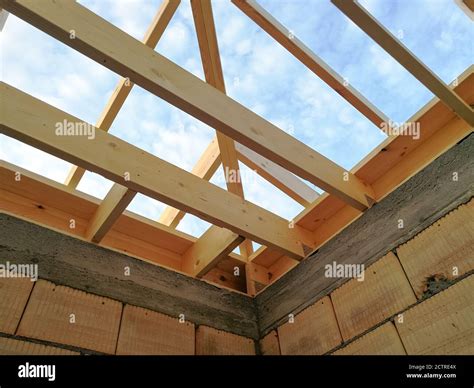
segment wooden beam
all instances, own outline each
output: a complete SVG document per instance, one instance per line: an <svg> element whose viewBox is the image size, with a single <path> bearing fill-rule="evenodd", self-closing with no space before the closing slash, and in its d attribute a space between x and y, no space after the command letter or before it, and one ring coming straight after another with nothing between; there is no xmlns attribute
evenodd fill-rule
<svg viewBox="0 0 474 388"><path fill-rule="evenodd" d="M128 78L121 78L95 126L105 131L109 130L133 87L133 83ZM143 39L143 43L150 48L154 48L157 44L163 34L171 19L180 4L180 0L164 0L161 5L157 13L147 31ZM72 166L65 182L69 187L76 188L84 174L85 170L77 166Z"/></svg>
<svg viewBox="0 0 474 388"><path fill-rule="evenodd" d="M474 12L474 0L463 0L463 3L469 8L471 12Z"/></svg>
<svg viewBox="0 0 474 388"><path fill-rule="evenodd" d="M265 158L248 148L236 142L236 149L240 160L251 169L252 169L266 180L272 184L293 199L305 207L310 205L315 200L318 198L319 194L297 177L273 162Z"/></svg>
<svg viewBox="0 0 474 388"><path fill-rule="evenodd" d="M210 0L191 0L191 5L193 16L206 82L225 94L226 93L225 84L216 34L212 8ZM218 145L227 188L229 192L236 194L243 199L244 194L237 155L233 139L228 137L215 127ZM251 241L246 240L240 247L241 254L245 257L249 257L253 250ZM237 179L230 179L233 177Z"/></svg>
<svg viewBox="0 0 474 388"><path fill-rule="evenodd" d="M32 0L18 0L14 2L0 0L0 4L10 12L108 68L116 72L207 124L213 127L217 127L226 135L257 152L297 175L309 181L354 207L363 211L374 204L372 188L333 162L209 85L90 11L76 2L46 0L39 2ZM70 29L75 29L76 39L70 39Z"/></svg>
<svg viewBox="0 0 474 388"><path fill-rule="evenodd" d="M66 123L80 129L87 124L72 116L16 89L4 83L0 83L0 106L2 110L0 117L0 129L5 134L51 154L104 176L131 189L195 215L209 222L229 229L254 241L280 249L292 257L301 259L305 255L302 243L311 247L314 236L301 228L289 228L288 221L264 209L197 177L114 136L97 129L93 140L85 136L57 136L57 124Z"/></svg>
<svg viewBox="0 0 474 388"><path fill-rule="evenodd" d="M220 261L228 256L245 238L226 229L215 226L211 226L183 255L182 268L183 271L195 277L202 277Z"/></svg>
<svg viewBox="0 0 474 388"><path fill-rule="evenodd" d="M220 156L217 138L214 138L208 146L192 170L191 173L205 180L209 181L217 170L220 164ZM181 220L182 220L186 213L178 209L168 206L167 206L161 215L158 221L161 223L171 227L175 229Z"/></svg>
<svg viewBox="0 0 474 388"><path fill-rule="evenodd" d="M102 201L94 197L22 168L0 160L0 212L8 214L86 241L86 231L90 223ZM103 247L127 254L128 256L154 263L166 268L178 271L182 271L182 255L199 239L129 211L125 210L98 244ZM235 267L239 267L242 273L247 260L238 254L230 253L228 257L219 262L216 267L206 274L202 279L224 287L234 289L241 292L246 292L245 279L234 275ZM72 229L71 220L75 221Z"/></svg>
<svg viewBox="0 0 474 388"><path fill-rule="evenodd" d="M296 37L267 11L254 0L231 0L234 4L252 20L284 47L323 81L346 100L356 109L378 127L382 129L381 125L385 122L388 122L388 118L375 106L368 101L365 97L349 84L327 64Z"/></svg>
<svg viewBox="0 0 474 388"><path fill-rule="evenodd" d="M474 0L454 0L455 2L460 8L470 19L474 21Z"/></svg>
<svg viewBox="0 0 474 388"><path fill-rule="evenodd" d="M100 242L108 231L130 203L135 196L136 192L125 187L115 183L109 191L92 218L86 232L86 238L94 242Z"/></svg>
<svg viewBox="0 0 474 388"><path fill-rule="evenodd" d="M5 25L6 21L8 17L8 12L5 10L1 8L0 9L0 31L2 31Z"/></svg>
<svg viewBox="0 0 474 388"><path fill-rule="evenodd" d="M474 112L470 106L465 103L459 96L423 63L380 23L361 6L355 0L331 0L333 4L385 50L389 54L436 96L472 127L474 126Z"/></svg>
<svg viewBox="0 0 474 388"><path fill-rule="evenodd" d="M252 169L266 180L302 205L306 207L318 198L319 194L294 175L283 168L246 147L236 142L235 145L239 160ZM214 138L211 142L194 167L191 173L209 181L216 171L220 162L217 138ZM160 223L176 228L186 213L171 207L166 207L159 219Z"/></svg>
<svg viewBox="0 0 474 388"><path fill-rule="evenodd" d="M388 138L379 145L351 170L355 175L359 176L373 187L376 194L376 198L379 202L394 190L464 138L474 131L466 122L456 116L452 110L435 97L406 121L412 123L417 123L420 129L420 139L415 139L409 136L400 136ZM357 219L362 213L351 207L346 205L336 197L323 193L313 204L302 211L295 219L295 224L314 232L317 243L315 248L319 248ZM474 66L470 66L467 70L457 77L458 82L454 88L456 92L469 104L474 104ZM269 267L281 257L281 253L262 246L250 259Z"/></svg>
<svg viewBox="0 0 474 388"><path fill-rule="evenodd" d="M370 211L366 212L351 225L314 254L306 258L303 265L298 265L282 278L265 289L255 300L261 334L264 335L287 319L289 312L295 315L343 284L347 279L324 277L324 267L333 263L354 265L359 264L365 265L366 273L370 270L369 265L397 247L406 242L437 221L444 215L472 198L472 182L474 182L473 156L474 148L474 135L471 135L440 157L418 174L393 192ZM403 218L404 228L397 227L397 219ZM460 179L453 182L453 172L458 172ZM466 259L471 256L463 255Z"/></svg>

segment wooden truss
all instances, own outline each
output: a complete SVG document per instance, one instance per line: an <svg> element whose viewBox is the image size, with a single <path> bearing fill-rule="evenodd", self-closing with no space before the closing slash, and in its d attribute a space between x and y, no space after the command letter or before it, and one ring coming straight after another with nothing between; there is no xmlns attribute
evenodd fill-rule
<svg viewBox="0 0 474 388"><path fill-rule="evenodd" d="M473 101L474 71L472 66L458 78L456 85L446 85L379 23L354 1L333 0L334 4L438 97L408 120L420 124L421 136L417 141L407 136L390 136L351 171L346 170L238 103L227 96L210 0L191 0L192 9L205 77L204 82L159 54L154 49L179 5L179 0L164 1L141 43L76 2L68 0L0 0L0 7L13 14L122 76L115 90L95 126L95 138L55 136L55 124L63 121L91 125L4 83L0 84L1 129L3 133L74 164L64 185L54 182L5 162L0 166L2 210L106 247L230 288L254 294L286 272L401 184L471 132L474 124ZM188 172L107 133L135 83L214 128L217 134L192 170ZM253 0L231 0L236 6L381 130L389 119L374 106ZM220 165L227 171L239 172L239 160L306 208L293 220L287 220L246 200L241 183L227 182L227 191L208 182ZM138 192L170 205L156 222L125 210ZM96 172L115 183L103 200L99 200L75 190L86 170ZM174 229L187 212L214 224L198 239ZM321 196L299 178L307 180L325 191ZM253 253L252 241L263 246ZM239 246L240 254L232 253Z"/></svg>

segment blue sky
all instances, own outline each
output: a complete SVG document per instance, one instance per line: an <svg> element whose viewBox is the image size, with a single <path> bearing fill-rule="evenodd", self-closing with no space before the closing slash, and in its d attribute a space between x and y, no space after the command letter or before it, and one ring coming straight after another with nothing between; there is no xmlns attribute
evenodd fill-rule
<svg viewBox="0 0 474 388"><path fill-rule="evenodd" d="M228 95L344 167L349 169L385 138L382 132L366 119L227 0L213 0L214 13ZM261 4L300 39L391 119L400 122L406 120L432 98L432 94L351 22L327 0L259 0ZM1 80L18 88L90 123L95 124L120 77L11 15L0 35ZM362 4L389 29L402 38L402 42L446 82L450 82L472 64L474 56L473 23L452 0L362 0ZM140 88L135 86L111 129L111 133L189 171L214 136L214 130ZM183 0L156 49L160 53L202 79L203 75L189 1ZM79 0L82 4L133 36L141 40L160 4L160 0ZM63 183L71 165L2 135L0 145L0 158ZM244 190L247 199L288 219L299 213L302 207L242 165ZM79 186L80 190L100 198L104 197L113 183L95 174L87 173ZM138 194L128 209L156 220L166 205ZM188 214L178 228L197 237L207 228L208 224ZM224 187L222 173L220 168L212 182Z"/></svg>

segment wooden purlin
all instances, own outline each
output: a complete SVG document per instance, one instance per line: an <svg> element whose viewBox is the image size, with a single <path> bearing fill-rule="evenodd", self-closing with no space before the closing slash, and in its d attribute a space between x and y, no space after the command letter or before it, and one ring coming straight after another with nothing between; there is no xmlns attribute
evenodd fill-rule
<svg viewBox="0 0 474 388"><path fill-rule="evenodd" d="M130 80L214 128L218 126L223 133L280 165L304 179L337 196L352 206L363 211L374 204L372 188L338 165L291 136L167 59L136 40L76 2L57 2L47 1L39 3L28 0L18 0L13 3L5 0L0 0L0 5L6 8L12 13L113 71L130 78ZM69 39L71 25L75 28L77 39Z"/></svg>
<svg viewBox="0 0 474 388"><path fill-rule="evenodd" d="M88 225L102 202L96 198L76 190L72 190L61 184L38 175L6 162L0 162L0 208L2 212L26 219L45 227L79 238L85 239ZM128 211L124 211L117 220L99 245L177 271L182 271L182 255L197 242L196 238ZM225 258L210 272L202 278L223 287L245 292L245 285L232 279L237 279L233 274L235 266L241 268L242 273L247 260L235 253L231 253ZM70 221L75 221L72 229Z"/></svg>
<svg viewBox="0 0 474 388"><path fill-rule="evenodd" d="M440 104L436 101L427 105L420 120L423 119L426 127L422 132L422 139L417 143L411 143L410 139L399 137L388 139L351 171L351 180L353 176L360 182L366 182L370 187L370 195L363 200L345 196L337 197L333 194L324 194L300 214L296 220L297 229L301 236L297 241L307 243L313 248L321 245L349 223L361 215L361 211L375 200L381 199L411 176L429 163L435 158L472 131L471 110L468 105L473 101L468 101L472 95L467 92L467 82L456 88L456 92L447 91L434 81L430 80L444 102ZM173 84L168 88L145 71L137 73L137 79L143 77L147 83L151 81L150 88L158 88L151 91L176 105L183 103L183 110L205 117L203 121L208 120L223 125L224 130L235 135L240 129L226 127L232 120L226 121L214 111L211 114L194 100L192 95L180 94L182 90L175 90ZM33 19L33 24L44 30L55 24L55 18L50 19L51 15L35 8L34 2L27 0L19 0L15 5L11 5L5 0L0 0L0 6L11 7L17 12L24 12L23 17ZM106 66L117 71L125 73L136 65L133 61L127 62L127 67L104 48L103 52L92 44L88 53L83 52L97 61L103 56L106 60L112 59L112 66L107 61ZM462 97L468 95L466 106L469 111L455 100L457 96ZM251 151L268 152L259 148L258 142L253 137ZM456 107L456 111L462 119L453 116L445 104ZM58 31L46 31L69 45ZM79 37L85 38L87 47L95 39L85 34ZM264 247L258 253L264 252L273 254L273 248ZM280 252L275 256L278 261L287 257ZM301 259L301 250L297 249L296 258ZM57 26L65 32L62 23L58 22ZM270 149L270 157L281 158L281 155L272 155ZM251 138L248 133L237 135ZM171 65L169 74L173 75L174 69ZM30 7L34 8L32 13L26 12ZM251 256L257 260L260 256L255 254ZM164 65L168 71L167 62L163 60ZM468 76L472 78L472 66ZM72 5L76 10L82 6ZM276 264L269 261L268 265L272 266ZM199 88L203 91L208 92L206 88ZM82 52L83 48L74 47ZM359 187L353 194L359 190L365 191ZM85 231L88 225L82 225ZM178 101L182 96L185 101ZM219 163L216 158L213 164ZM54 7L49 3L46 7ZM128 192L133 190L125 187ZM37 15L44 15L43 19ZM312 233L305 232L310 229ZM420 70L422 75L424 70Z"/></svg>
<svg viewBox="0 0 474 388"><path fill-rule="evenodd" d="M409 136L400 136L387 138L350 171L372 185L376 194L376 200L380 201L386 196L454 145L472 132L473 128L456 116L452 110L435 97L406 121L416 123L420 126L420 138L416 140ZM295 219L295 223L313 232L317 241L315 250L363 214L357 210L347 205L335 197L324 192L313 204L302 211ZM459 76L457 86L453 87L457 94L469 104L474 104L474 66L472 65ZM261 255L267 268L281 258L281 254L269 248L261 247L251 258L259 264Z"/></svg>
<svg viewBox="0 0 474 388"><path fill-rule="evenodd" d="M115 182L89 224L87 232L87 238L94 242L99 242L106 234L120 214L124 211L131 202L135 196L136 192L125 187ZM114 92L110 98L99 119L96 125L98 128L107 132L115 119L132 89L133 85L128 78L122 78L118 83ZM164 0L154 19L144 37L143 43L151 48L155 47L165 30L180 3L180 0ZM86 169L76 166L72 166L65 183L69 187L76 188L84 174Z"/></svg>
<svg viewBox="0 0 474 388"><path fill-rule="evenodd" d="M95 126L107 132L111 128L112 124L126 100L134 85L128 78L121 78L118 83L108 102ZM148 29L143 39L143 43L150 48L154 48L162 36L171 19L179 6L181 0L163 0L162 4ZM72 166L65 182L66 185L73 188L77 187L86 170L77 166Z"/></svg>
<svg viewBox="0 0 474 388"><path fill-rule="evenodd" d="M382 130L382 124L388 122L388 118L376 107L372 104L361 94L319 57L313 52L290 31L286 28L268 12L254 0L231 0L235 5L252 20L284 47L296 58L328 85L375 125Z"/></svg>
<svg viewBox="0 0 474 388"><path fill-rule="evenodd" d="M182 209L218 226L227 228L238 234L266 245L270 245L299 260L305 256L303 245L312 246L313 236L301 227L289 228L288 221L215 185L201 179L104 131L96 130L94 141L84 136L56 136L56 123L65 121L85 125L89 125L74 117L10 86L0 82L0 101L3 111L0 126L2 132L21 141L100 174L109 179L152 198ZM160 179L155 179L156 171L160 172ZM130 178L124 180L124 173Z"/></svg>

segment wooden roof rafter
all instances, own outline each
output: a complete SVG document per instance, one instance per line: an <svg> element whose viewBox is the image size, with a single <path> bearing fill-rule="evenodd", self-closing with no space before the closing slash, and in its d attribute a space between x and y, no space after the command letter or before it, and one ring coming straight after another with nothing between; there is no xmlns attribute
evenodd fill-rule
<svg viewBox="0 0 474 388"><path fill-rule="evenodd" d="M196 32L201 55L201 61L203 66L206 82L222 92L226 93L224 78L221 63L211 4L211 0L191 0L191 5ZM235 194L244 200L244 193L234 140L228 137L216 128L216 135L222 167L223 167L226 184L228 191ZM241 237L237 235L232 238L229 237L222 239L222 231L215 231L212 233L206 233L206 237L207 245L213 245L212 239L228 241L229 246L235 247L237 241L241 242L240 249L241 255L247 258L253 251L252 242L248 239L242 242ZM210 262L208 267L219 260L220 255L216 255ZM235 179L229 179L229 174L237 178ZM214 244L219 245L221 241L215 241Z"/></svg>
<svg viewBox="0 0 474 388"><path fill-rule="evenodd" d="M470 125L474 127L474 110L464 101L447 85L419 59L404 46L401 41L392 34L366 10L355 0L331 0L333 4L369 36L390 55L396 60L428 89L444 103L453 110L456 114Z"/></svg>
<svg viewBox="0 0 474 388"><path fill-rule="evenodd" d="M280 44L309 69L349 103L370 121L380 129L385 128L382 124L389 121L386 115L382 112L359 92L345 79L334 70L312 51L289 30L260 5L254 0L232 0L232 3Z"/></svg>
<svg viewBox="0 0 474 388"><path fill-rule="evenodd" d="M141 43L76 2L62 2L60 7L57 2L48 1L39 3L28 0L17 0L13 2L1 0L0 4L19 17L113 71L128 77L133 82L212 127L217 127L228 136L259 153L290 171L340 198L354 207L363 210L373 205L373 193L370 187L338 165L217 90ZM69 29L74 26L76 38L70 39Z"/></svg>
<svg viewBox="0 0 474 388"><path fill-rule="evenodd" d="M231 260L249 267L253 277L262 285L270 284L269 272L281 274L319 246L419 169L473 129L469 112L464 109L472 99L471 94L466 98L466 82L454 91L434 83L444 102L456 111L462 119L449 121L447 112L433 102L426 114L436 111L441 118L438 128L423 132L422 141L415 145L400 137L391 137L350 172L340 167L226 96L209 0L202 2L193 1L196 26L207 81L211 87L75 2L50 1L40 4L32 0L0 1L0 5L26 21L123 76L101 120L106 121L92 144L82 138L54 137L50 130L56 120L82 121L5 84L0 84L2 115L0 130L6 134L78 165L71 173L68 184L75 188L86 169L96 172L116 182L91 217L81 236L100 243L111 240L108 231L123 220L125 209L136 193L140 192L181 210L168 209L163 216L174 228L186 211L214 224L211 228L176 254L172 267L194 276L207 278L222 263ZM124 86L126 80L137 84L218 130L217 135L191 174L106 133L129 92ZM224 165L238 167L237 158L259 168L258 173L306 207L296 219L294 224L243 199L242 186L228 187L230 193L207 182L222 161ZM376 125L386 118L350 87L346 90L340 89L341 78L328 70L296 40L296 46L280 42L297 57L299 52L313 60L313 70L357 109ZM246 259L249 250L242 257L231 252L245 237L265 245ZM161 10L164 20L153 39L158 40L176 8L179 1L164 1ZM327 191L319 197L292 173L309 180ZM156 230L173 237L171 229L155 223ZM252 1L233 0L235 4L258 6ZM398 156L387 154L386 149L398 151L403 145L403 152ZM71 27L77 32L75 42L68 38ZM163 181L152 179L158 170ZM466 78L472 83L473 76L471 68ZM369 164L376 171L375 175L368 172ZM378 165L387 159L385 170ZM128 163L124 162L122 155L128 155ZM122 179L125 171L131 179Z"/></svg>
<svg viewBox="0 0 474 388"><path fill-rule="evenodd" d="M2 132L23 142L103 176L132 190L182 209L218 226L225 227L239 234L266 245L270 245L299 260L304 257L304 245L311 245L312 236L302 228L288 228L288 221L223 189L203 180L184 170L101 130L95 130L95 140L91 141L86 137L56 136L54 129L57 122L85 123L76 118L4 83L0 82L0 101L3 113L0 128ZM160 172L160 180L155 179L156 172Z"/></svg>
<svg viewBox="0 0 474 388"><path fill-rule="evenodd" d="M472 127L474 123L474 111L456 92L442 81L360 5L356 0L330 0L338 8L400 63L452 110ZM254 0L231 0L236 6L297 58L370 120L379 127L383 122L388 123L388 118L349 85L343 85L343 78L336 73L288 30ZM322 215L315 215L320 208L320 204L329 202L338 203L341 209L340 202L333 198L327 193L325 193L304 209L295 219L295 223L308 226L300 220L313 217L324 219ZM284 257L279 253L262 247L251 256L251 262L263 255L278 259ZM347 222L359 216L360 212L354 209L347 208L344 218ZM390 135L386 142L390 143L398 137ZM350 171L357 171L357 166ZM302 216L308 214L312 216Z"/></svg>

